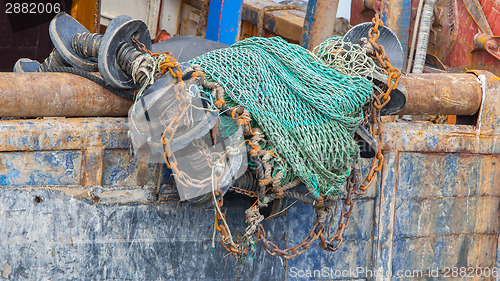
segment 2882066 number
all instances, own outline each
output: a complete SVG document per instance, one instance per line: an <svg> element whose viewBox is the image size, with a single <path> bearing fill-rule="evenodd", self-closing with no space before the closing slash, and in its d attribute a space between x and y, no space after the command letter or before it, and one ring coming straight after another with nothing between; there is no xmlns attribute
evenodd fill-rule
<svg viewBox="0 0 500 281"><path fill-rule="evenodd" d="M477 267L444 267L442 273L443 278L469 277L467 278L480 277L484 277L486 278L491 277L495 278L500 277L500 272L499 268L495 267L489 268L491 267L483 267L485 268Z"/></svg>
<svg viewBox="0 0 500 281"><path fill-rule="evenodd" d="M8 14L27 14L58 13L61 11L61 7L60 3L5 3L5 12Z"/></svg>

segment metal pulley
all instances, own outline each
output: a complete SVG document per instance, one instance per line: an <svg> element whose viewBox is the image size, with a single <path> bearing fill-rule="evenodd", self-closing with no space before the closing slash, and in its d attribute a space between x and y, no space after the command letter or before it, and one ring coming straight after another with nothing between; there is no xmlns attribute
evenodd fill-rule
<svg viewBox="0 0 500 281"><path fill-rule="evenodd" d="M403 69L405 60L402 46L396 35L388 28L384 26L377 27L380 32L380 36L378 38L378 44L384 48L388 58L392 64L393 67L397 69ZM363 44L369 49L371 48L370 43L368 41L368 34L373 25L370 21L366 23L362 23L355 26L346 33L343 38L344 41L352 43ZM394 114L401 110L405 105L406 101L406 90L400 82L396 89L391 92L391 99L389 103L382 108L380 114L383 115L389 115ZM375 71L370 77L375 81L377 85L383 85L388 81L388 76L381 72Z"/></svg>

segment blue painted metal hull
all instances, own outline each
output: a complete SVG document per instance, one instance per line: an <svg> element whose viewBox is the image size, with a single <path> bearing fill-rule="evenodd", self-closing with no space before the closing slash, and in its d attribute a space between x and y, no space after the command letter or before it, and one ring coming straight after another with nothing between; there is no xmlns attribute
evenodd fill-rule
<svg viewBox="0 0 500 281"><path fill-rule="evenodd" d="M439 125L409 122L383 123L384 140L379 141L385 156L385 163L377 181L365 195L355 198L354 210L345 235L345 241L337 252L327 254L315 245L299 257L287 261L266 254L259 245L255 259L238 263L216 242L212 251L213 210L178 202L176 191L166 185L159 191L154 183L156 166L139 162L131 153L126 118L58 118L0 121L0 261L3 277L13 280L245 280L298 280L335 279L404 280L407 272L424 274L423 279L447 279L455 268L478 268L491 271L484 280L499 280L500 250L500 79L486 72L476 71L476 75L483 84L483 103L476 125ZM264 222L268 237L280 247L295 245L304 238L315 217L313 208L296 203L284 216ZM226 198L227 218L234 233L245 231L244 210L253 203L244 197ZM367 173L368 162L362 162L363 175ZM168 173L161 175L163 184L168 181Z"/></svg>
<svg viewBox="0 0 500 281"><path fill-rule="evenodd" d="M277 257L267 255L259 246L255 260L236 263L217 241L212 251L213 209L193 206L189 203L177 203L176 191L165 187L156 197L153 183L155 167L137 161L130 153L126 118L113 118L61 119L1 121L0 126L0 158L2 185L0 192L0 264L7 265L9 279L54 280L265 280L312 280L325 275L330 279L371 279L372 269L397 275L404 270L424 270L457 266L493 267L499 265L500 147L491 137L482 137L477 151L465 140L449 142L450 136L473 133L471 126L425 125L389 123L383 128L393 138L385 144L386 165L378 182L366 195L356 198L352 219L345 236L346 240L337 252L329 254L314 245L302 255L287 262ZM297 244L306 234L315 217L313 208L297 203L288 210L285 216L264 222L270 236L281 247ZM226 200L228 219L234 232L244 232L244 210L253 202L234 196ZM349 277L334 275L350 269ZM368 165L364 162L364 173Z"/></svg>

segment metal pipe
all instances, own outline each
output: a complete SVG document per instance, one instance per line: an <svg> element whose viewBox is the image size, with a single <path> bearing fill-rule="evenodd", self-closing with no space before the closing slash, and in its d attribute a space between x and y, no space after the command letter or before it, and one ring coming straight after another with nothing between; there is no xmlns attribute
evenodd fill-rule
<svg viewBox="0 0 500 281"><path fill-rule="evenodd" d="M334 34L335 23L339 0L309 0L306 14L304 22L304 26L301 45L303 47L311 50L318 45L323 42Z"/></svg>
<svg viewBox="0 0 500 281"><path fill-rule="evenodd" d="M381 18L385 25L394 32L397 36L400 42L403 49L403 53L405 58L408 53L409 36L411 13L411 0L381 0Z"/></svg>
<svg viewBox="0 0 500 281"><path fill-rule="evenodd" d="M82 77L64 73L5 73L0 73L0 103L4 106L0 107L0 117L59 117L126 116L132 102L117 96L98 85ZM406 87L406 104L398 114L436 114L471 115L478 112L481 102L481 87L475 75L471 74L427 73L423 74L410 74L401 77L400 82Z"/></svg>
<svg viewBox="0 0 500 281"><path fill-rule="evenodd" d="M437 74L433 73L426 73L422 74L409 74L400 78L400 82L406 87L406 105L396 114L405 115L435 114L446 115L472 115L478 112L480 108L482 97L482 89L475 75L466 73L441 73Z"/></svg>
<svg viewBox="0 0 500 281"><path fill-rule="evenodd" d="M0 77L0 117L78 117L107 116L127 116L128 110L132 104L131 101L121 98L115 95L101 86L85 78L76 75L64 73L19 73L1 72Z"/></svg>
<svg viewBox="0 0 500 281"><path fill-rule="evenodd" d="M433 22L434 8L436 0L426 0L424 6L421 21L421 26L419 31L413 31L419 33L413 69L413 73L422 73L425 62L427 51L429 34L432 23Z"/></svg>
<svg viewBox="0 0 500 281"><path fill-rule="evenodd" d="M367 9L374 10L374 1L376 0L363 0L363 6Z"/></svg>

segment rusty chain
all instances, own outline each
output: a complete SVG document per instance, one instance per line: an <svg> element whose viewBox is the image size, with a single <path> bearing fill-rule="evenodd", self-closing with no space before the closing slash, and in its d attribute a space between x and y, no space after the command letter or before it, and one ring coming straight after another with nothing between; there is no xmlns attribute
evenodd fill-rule
<svg viewBox="0 0 500 281"><path fill-rule="evenodd" d="M249 197L254 197L254 198L258 197L258 196L257 192L253 191L251 191L234 186L230 186L232 187L229 187L229 190L233 191L240 194L245 195Z"/></svg>
<svg viewBox="0 0 500 281"><path fill-rule="evenodd" d="M372 127L372 135L374 138L378 135L382 136L381 125L380 112L383 107L388 104L391 98L390 93L397 88L399 81L401 71L393 67L387 55L383 46L378 44L378 39L380 35L379 27L383 27L383 23L378 14L372 19L373 26L369 31L368 35L369 39L368 40L374 48L376 57L381 67L383 67L387 72L388 76L386 84L387 88L385 92L374 96L372 116L372 122L373 126L377 125L377 130ZM359 187L353 192L357 195L361 195L366 193L366 191L373 182L376 177L376 174L381 171L384 161L384 157L381 150L381 146L379 146L375 157L372 159L370 171L362 181Z"/></svg>
<svg viewBox="0 0 500 281"><path fill-rule="evenodd" d="M138 49L148 54L152 57L156 58L162 55L165 55L164 60L159 64L160 75L164 75L168 71L175 78L180 82L182 81L182 71L178 63L175 58L171 56L171 52L169 51L161 53L154 53L147 49L145 45L132 35L130 38L132 42L136 45Z"/></svg>
<svg viewBox="0 0 500 281"><path fill-rule="evenodd" d="M356 162L352 170L351 174L347 180L346 187L346 198L343 202L341 212L341 214L338 225L337 232L328 240L324 238L323 233L320 237L319 247L325 250L330 251L336 251L340 247L343 242L343 236L346 229L349 224L352 211L353 211L353 206L352 197L354 193L354 188L359 185L358 178L358 168L357 170L358 163ZM337 245L333 244L334 240L337 241Z"/></svg>
<svg viewBox="0 0 500 281"><path fill-rule="evenodd" d="M263 247L266 252L273 256L277 255L282 257L285 259L289 259L298 256L310 247L314 241L318 239L322 234L324 230L324 224L319 222L317 219L314 223L312 228L309 233L303 241L294 247L292 247L282 250L275 244L266 238L265 231L261 223L258 228L257 237L257 241L260 240L263 242Z"/></svg>
<svg viewBox="0 0 500 281"><path fill-rule="evenodd" d="M170 52L158 53L153 53L145 47L146 46L133 36L129 39L136 45L138 49L146 53L155 58L161 55L165 56L163 61L161 61L159 66L160 74L163 75L168 72L180 83L174 85L174 89L179 108L180 114L174 117L166 127L161 137L161 141L164 148L164 158L167 168L172 169L178 182L185 186L195 186L201 188L205 186L209 180L208 179L200 180L194 179L178 168L177 164L177 160L171 149L170 144L183 119L188 113L191 103L181 92L186 90L186 85L182 78L182 71L176 59L172 57ZM213 163L214 154L209 155L205 153L204 156L209 164ZM197 79L197 77L203 77L203 73L199 72L195 72L191 75L191 79ZM204 152L201 148L200 152Z"/></svg>
<svg viewBox="0 0 500 281"><path fill-rule="evenodd" d="M161 141L164 148L164 160L168 168L173 170L177 183L187 186L192 186L202 188L206 186L208 179L200 180L192 178L183 171L179 170L177 160L171 148L170 144L180 126L183 119L188 113L191 103L181 92L186 90L186 85L182 78L182 72L175 58L171 57L169 52L165 52L166 59L160 63L160 70L162 75L168 72L180 82L174 86L175 93L179 108L180 113L173 118L164 129L161 137ZM234 243L229 230L223 222L225 221L225 215L221 212L215 212L214 227L221 235L221 243L227 251L238 256L246 254L246 249L240 250L240 245ZM223 195L221 190L214 190L213 204L220 210L223 204ZM132 37L132 40L140 50L154 57L157 57L162 54L153 53L146 49L145 45ZM214 156L221 158L225 156L218 153L213 153L209 154L205 153L203 155L207 161L208 166L214 166ZM191 76L191 79L204 78L203 73L195 71ZM214 178L210 180L220 180L222 174ZM235 117L234 111L231 117L240 120L240 117ZM195 146L198 146L195 142Z"/></svg>
<svg viewBox="0 0 500 281"><path fill-rule="evenodd" d="M309 234L299 245L285 250L281 250L273 243L265 239L265 234L262 226L260 226L258 236L264 243L264 249L269 253L273 255L277 254L287 259L298 255L310 246L315 239L320 239L319 247L328 251L336 251L341 245L343 241L343 235L349 223L353 208L353 204L352 200L353 194L360 195L364 194L376 177L377 172L381 171L384 161L383 155L379 146L376 156L372 159L370 171L360 185L357 181L357 162L346 185L346 190L347 196L342 205L341 214L336 233L332 237L328 239L324 237L324 223L315 222ZM397 87L401 71L393 67L387 55L383 46L378 44L378 39L380 35L379 27L384 26L378 14L372 19L373 26L368 33L369 41L372 45L375 51L375 55L380 65L387 71L388 77L386 85L387 87L386 91L374 97L372 119L373 124L377 124L377 132L373 127L372 136L381 135L380 120L380 111L384 106L388 104L391 98L390 93Z"/></svg>
<svg viewBox="0 0 500 281"><path fill-rule="evenodd" d="M281 250L276 244L267 239L264 227L259 222L255 239L255 243L261 240L265 251L272 255L277 255L289 259L299 255L309 248L313 242L319 239L319 247L328 251L336 251L343 242L343 235L349 224L353 206L352 198L354 194L359 195L364 194L368 188L373 182L377 174L382 168L384 161L380 145L376 155L372 160L370 171L360 184L357 181L357 162L346 184L346 197L342 204L341 214L336 233L331 238L325 237L325 230L324 197L320 196L315 206L318 216L307 236L298 245ZM387 55L383 46L377 43L380 34L379 27L384 25L377 14L372 20L373 25L368 34L369 40L375 51L375 55L381 67L386 70L388 75L386 92L374 96L372 115L372 123L374 127L372 131L372 136L381 135L380 118L380 111L390 100L390 93L397 87L401 71L393 67ZM176 130L179 125L179 121L186 112L188 106L185 106L180 115L173 119L166 128L161 138L165 149L164 157L168 167L174 170L184 184L198 186L203 184L192 179L177 168L175 157L169 147L169 141L165 140L165 135L170 135L169 140L171 141ZM220 212L215 212L214 226L221 236L220 242L226 250L238 256L244 255L249 251L238 244L234 243L225 223L225 215ZM168 71L181 82L182 72L172 70L179 65L170 60L162 65L162 74ZM250 118L242 114L236 117L233 109L231 116L237 121L239 125L248 126L249 131L253 133L250 123ZM215 190L213 202L220 209L223 205L223 193L219 190ZM260 197L259 193L236 187L229 188L238 193L253 197ZM256 155L261 148L247 140L247 142L252 149L252 154ZM216 106L220 111L225 105L224 100L217 100ZM176 99L182 104L186 103L179 94ZM197 73L194 77L204 75L201 73ZM323 209L323 215L318 211ZM374 129L377 123L377 130ZM268 180L267 185L272 181Z"/></svg>
<svg viewBox="0 0 500 281"><path fill-rule="evenodd" d="M343 202L342 206L340 219L336 233L331 238L324 238L325 228L324 221L320 221L320 215L318 212L323 206L324 197L320 197L318 206L314 206L318 213L318 217L314 223L312 228L302 242L295 246L287 248L282 250L275 244L266 238L264 227L260 223L256 236L256 241L261 240L265 251L272 255L277 255L282 257L288 259L298 256L310 247L315 240L320 239L319 247L328 251L337 251L344 241L343 236L349 224L353 208L353 203L352 198L354 194L359 195L363 195L373 182L378 172L381 171L384 161L380 145L376 155L372 160L370 171L360 185L357 180L358 176L357 163L354 167L351 174L346 183L346 198ZM373 26L368 33L369 41L372 45L375 51L375 55L379 63L388 73L387 88L385 92L375 96L373 103L372 121L373 125L377 124L377 130L372 129L372 136L381 135L380 120L380 111L390 100L390 93L397 87L401 71L393 67L382 45L378 45L378 39L380 35L379 27L384 25L377 14L372 20ZM227 234L224 226L219 226L220 232L223 238L221 240L227 251L235 253L236 249L230 248L224 234ZM259 195L255 192L248 192L234 186L231 190L254 197ZM253 150L257 149L252 145Z"/></svg>
<svg viewBox="0 0 500 281"><path fill-rule="evenodd" d="M219 223L225 220L225 215L222 213L215 212L214 226L221 236L220 241L226 251L238 255L243 255L247 250L240 250L240 245L234 243L229 235L229 231L224 223ZM221 190L214 190L215 196L219 198L213 203L217 205L219 209L223 206L223 195Z"/></svg>

